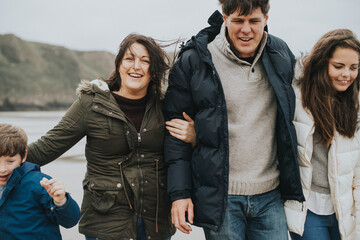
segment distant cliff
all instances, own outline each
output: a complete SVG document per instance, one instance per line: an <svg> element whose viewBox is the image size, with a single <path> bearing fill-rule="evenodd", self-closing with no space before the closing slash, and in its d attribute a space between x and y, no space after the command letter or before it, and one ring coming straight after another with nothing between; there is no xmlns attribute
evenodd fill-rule
<svg viewBox="0 0 360 240"><path fill-rule="evenodd" d="M81 79L94 79L98 77L102 77L107 78L113 69L113 65L115 56L108 52L90 52L74 51L63 47L33 42L25 41L11 34L0 35L0 111L23 110L48 110L65 109L76 99L75 90L77 85Z"/></svg>

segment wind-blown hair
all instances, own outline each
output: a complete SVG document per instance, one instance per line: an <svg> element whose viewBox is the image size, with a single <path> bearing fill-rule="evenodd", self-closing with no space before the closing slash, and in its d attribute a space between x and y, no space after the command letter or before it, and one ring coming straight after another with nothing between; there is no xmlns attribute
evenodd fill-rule
<svg viewBox="0 0 360 240"><path fill-rule="evenodd" d="M268 14L270 7L269 0L219 0L219 4L220 3L222 7L222 11L228 16L237 11L240 10L240 15L247 15L257 8L260 7L264 16Z"/></svg>
<svg viewBox="0 0 360 240"><path fill-rule="evenodd" d="M150 63L149 72L151 79L148 88L148 94L150 90L155 94L156 102L156 110L159 121L162 119L161 110L161 106L160 102L162 97L162 85L166 83L166 74L170 67L170 60L166 52L161 48L171 45L161 45L154 40L153 38L138 34L130 34L121 42L119 50L115 60L115 69L110 76L106 81L108 84L110 91L118 91L121 86L121 79L119 71L119 68L125 54L129 48L131 52L131 47L134 43L138 43L144 46L147 50L150 57Z"/></svg>
<svg viewBox="0 0 360 240"><path fill-rule="evenodd" d="M300 78L301 86L302 106L310 111L314 119L315 127L322 137L322 140L329 146L334 136L335 129L342 135L350 138L354 136L356 128L359 105L359 81L360 75L359 72L354 82L350 85L346 91L342 92L337 92L333 86L328 72L329 66L329 60L337 48L349 48L358 52L360 59L360 42L351 30L345 29L337 29L327 33L319 39L313 48L310 54L303 59L303 72Z"/></svg>
<svg viewBox="0 0 360 240"><path fill-rule="evenodd" d="M28 139L26 134L23 129L20 128L9 124L0 124L0 156L7 156L12 157L18 154L20 154L22 160L25 157L27 148L27 143Z"/></svg>

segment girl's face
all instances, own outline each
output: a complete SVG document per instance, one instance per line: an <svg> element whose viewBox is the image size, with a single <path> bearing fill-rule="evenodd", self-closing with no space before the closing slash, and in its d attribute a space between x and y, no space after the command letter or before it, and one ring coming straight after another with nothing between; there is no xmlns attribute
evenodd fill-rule
<svg viewBox="0 0 360 240"><path fill-rule="evenodd" d="M122 60L120 64L119 71L121 79L121 86L119 92L121 96L132 99L140 99L146 95L148 86L150 82L150 74L149 70L150 66L150 57L146 48L142 44L138 43L133 43L125 53Z"/></svg>
<svg viewBox="0 0 360 240"><path fill-rule="evenodd" d="M358 75L359 67L359 53L351 48L345 48L337 47L332 56L329 60L328 73L333 87L336 91L341 92L346 91L348 88L354 81Z"/></svg>

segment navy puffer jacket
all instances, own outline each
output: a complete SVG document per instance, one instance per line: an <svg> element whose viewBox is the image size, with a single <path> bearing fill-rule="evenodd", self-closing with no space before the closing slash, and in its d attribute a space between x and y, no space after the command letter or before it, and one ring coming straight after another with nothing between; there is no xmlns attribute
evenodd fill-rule
<svg viewBox="0 0 360 240"><path fill-rule="evenodd" d="M198 226L218 230L223 220L226 203L228 188L229 154L227 109L224 94L219 76L212 62L210 53L207 48L207 44L213 40L219 33L223 22L221 14L217 11L209 18L210 27L204 29L190 39L182 49L177 60L170 73L169 84L164 103L164 114L167 121L176 118L182 118L182 112L186 112L194 119L197 136L197 147L193 150L190 144L182 142L167 133L165 140L165 159L168 164L168 190L172 201L187 198L192 198L194 205L194 224ZM278 104L276 130L278 145L278 157L280 173L280 190L284 201L289 199L303 201L303 197L297 160L297 146L295 129L292 123L295 107L295 96L291 85L295 60L294 56L284 41L269 34L267 42L261 58L271 84L275 92Z"/></svg>

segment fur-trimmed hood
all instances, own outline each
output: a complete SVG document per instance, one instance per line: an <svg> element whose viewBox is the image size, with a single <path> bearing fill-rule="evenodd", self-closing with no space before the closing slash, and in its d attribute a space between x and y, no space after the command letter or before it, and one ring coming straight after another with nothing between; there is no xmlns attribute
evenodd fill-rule
<svg viewBox="0 0 360 240"><path fill-rule="evenodd" d="M304 66L303 62L306 56L306 55L302 53L301 55L296 61L294 69L293 85L293 86L297 86L301 84L301 83L300 79L303 73L303 70Z"/></svg>
<svg viewBox="0 0 360 240"><path fill-rule="evenodd" d="M83 93L88 94L94 93L100 91L110 92L110 90L107 84L104 80L99 79L95 79L91 81L87 80L81 80L81 81L78 85L77 89L76 90L76 95L78 96Z"/></svg>

